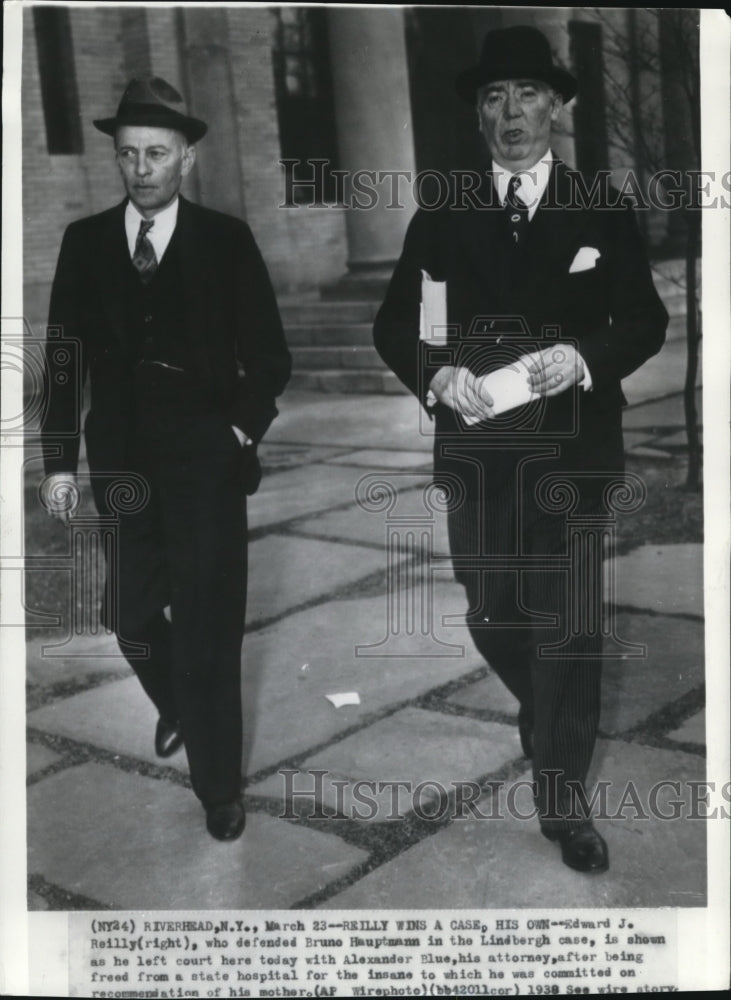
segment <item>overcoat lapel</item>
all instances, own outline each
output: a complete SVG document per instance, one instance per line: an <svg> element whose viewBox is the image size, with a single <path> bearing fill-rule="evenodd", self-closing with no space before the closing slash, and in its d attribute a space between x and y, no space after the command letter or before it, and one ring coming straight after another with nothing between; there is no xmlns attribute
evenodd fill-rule
<svg viewBox="0 0 731 1000"><path fill-rule="evenodd" d="M556 280L567 274L576 249L578 234L587 221L586 213L572 203L572 188L566 166L562 161L555 161L549 177L549 181L538 208L528 226L523 259L523 273L529 276L534 296L539 301L544 293L555 287Z"/></svg>
<svg viewBox="0 0 731 1000"><path fill-rule="evenodd" d="M491 169L484 172L477 194L479 207L462 212L452 213L459 231L461 245L453 256L453 263L461 267L466 259L485 293L485 301L495 301L501 298L502 278L502 267L501 256L503 244L502 223L502 211L493 182Z"/></svg>
<svg viewBox="0 0 731 1000"><path fill-rule="evenodd" d="M186 333L197 362L207 373L209 366L205 340L210 333L206 315L204 289L208 295L218 282L214 259L216 248L207 244L196 222L191 204L180 196L176 233L182 283L182 290L187 328Z"/></svg>
<svg viewBox="0 0 731 1000"><path fill-rule="evenodd" d="M102 303L107 316L108 329L112 337L124 348L127 344L125 316L123 305L126 300L125 282L130 262L125 230L124 218L127 198L108 214L100 235L101 243L95 260L90 261L90 277L96 271L100 285Z"/></svg>

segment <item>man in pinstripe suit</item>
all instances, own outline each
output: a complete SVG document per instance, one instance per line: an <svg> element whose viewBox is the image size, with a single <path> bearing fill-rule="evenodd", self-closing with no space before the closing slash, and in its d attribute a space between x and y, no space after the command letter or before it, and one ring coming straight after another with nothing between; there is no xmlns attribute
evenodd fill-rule
<svg viewBox="0 0 731 1000"><path fill-rule="evenodd" d="M601 628L585 626L602 597L601 554L585 551L573 564L568 560L566 498L574 523L599 523L607 489L623 472L621 380L661 349L668 316L658 297L631 210L610 195L589 205L577 199L577 178L550 151L551 129L562 106L577 92L574 77L553 63L547 39L535 28L513 27L488 33L478 66L459 75L458 93L473 104L491 162L468 202L416 213L374 328L375 345L386 363L417 396L435 421L435 475L453 492L448 531L456 577L465 587L469 606L467 621L477 648L519 702L519 734L525 756L532 758L536 809L543 834L560 845L564 863L584 873L608 869L608 848L588 817L585 784L598 730L602 647ZM420 303L425 277L445 282L448 340L438 351L420 341ZM511 364L523 377L524 401L517 407L499 399L489 376Z"/></svg>

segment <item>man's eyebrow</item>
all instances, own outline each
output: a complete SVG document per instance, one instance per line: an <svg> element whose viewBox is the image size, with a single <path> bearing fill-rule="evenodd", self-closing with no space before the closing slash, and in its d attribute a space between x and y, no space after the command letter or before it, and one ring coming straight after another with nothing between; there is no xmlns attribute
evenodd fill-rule
<svg viewBox="0 0 731 1000"><path fill-rule="evenodd" d="M136 151L140 148L141 150L146 152L155 151L169 151L170 147L163 144L155 144L146 147L138 147L130 144L125 144L117 147L118 151L125 150L132 150Z"/></svg>

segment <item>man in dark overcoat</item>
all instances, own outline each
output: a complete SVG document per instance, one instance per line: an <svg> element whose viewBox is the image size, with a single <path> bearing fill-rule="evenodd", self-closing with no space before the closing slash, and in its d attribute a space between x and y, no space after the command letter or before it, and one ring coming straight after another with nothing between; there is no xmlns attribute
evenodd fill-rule
<svg viewBox="0 0 731 1000"><path fill-rule="evenodd" d="M93 122L112 139L127 198L115 207L71 224L64 236L51 293L47 355L47 399L42 425L46 474L41 495L50 513L67 522L76 506L82 388L88 382L91 396L83 430L94 498L100 514L119 513L116 542L109 554L102 620L116 632L122 650L158 711L154 748L163 759L185 744L193 790L204 806L209 833L227 841L240 836L246 822L241 794L242 719L240 684L247 578L246 496L257 489L261 473L256 448L277 413L275 401L289 378L290 360L270 279L249 227L242 220L201 207L179 196L182 181L194 166L197 143L208 129L204 122L188 114L179 92L159 77L131 80L114 117Z"/></svg>
<svg viewBox="0 0 731 1000"><path fill-rule="evenodd" d="M598 729L602 651L602 552L597 550L623 469L621 381L663 345L668 316L657 294L633 213L609 186L598 190L553 156L550 133L564 103L576 94L576 80L553 61L547 38L534 27L516 26L488 33L478 65L457 77L457 92L476 108L478 126L491 161L477 178L460 177L447 203L417 210L375 325L374 340L380 355L433 416L435 474L451 496L448 527L456 578L465 586L469 606L467 621L477 648L517 699L519 732L524 755L532 758L535 807L543 834L560 845L565 864L582 871L599 872L608 868L608 847L590 820L585 784ZM434 348L422 319L437 286L446 291L446 344ZM569 549L569 528L582 544Z"/></svg>

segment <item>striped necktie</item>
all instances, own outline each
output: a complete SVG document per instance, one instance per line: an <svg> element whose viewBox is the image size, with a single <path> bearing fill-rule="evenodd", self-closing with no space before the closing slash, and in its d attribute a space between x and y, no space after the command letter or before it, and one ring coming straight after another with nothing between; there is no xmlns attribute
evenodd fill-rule
<svg viewBox="0 0 731 1000"><path fill-rule="evenodd" d="M158 267L158 263L154 249L150 240L147 235L154 224L154 220L141 220L132 262L138 273L143 284L147 285L152 279Z"/></svg>
<svg viewBox="0 0 731 1000"><path fill-rule="evenodd" d="M510 241L513 248L518 248L524 243L528 221L528 206L516 195L521 183L521 178L514 174L509 181L504 210L510 235Z"/></svg>

